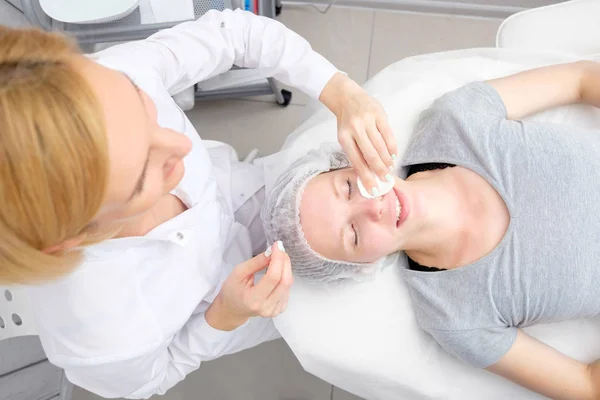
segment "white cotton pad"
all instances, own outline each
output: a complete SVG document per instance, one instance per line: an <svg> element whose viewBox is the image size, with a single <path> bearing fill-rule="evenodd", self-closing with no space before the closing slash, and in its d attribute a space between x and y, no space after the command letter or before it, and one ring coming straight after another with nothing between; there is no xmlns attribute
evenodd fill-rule
<svg viewBox="0 0 600 400"><path fill-rule="evenodd" d="M385 182L381 181L377 176L376 178L378 189L379 194L373 197L372 193L365 188L360 178L357 178L357 186L361 195L365 198L370 199L382 196L389 192L393 189L394 185L394 181L390 182Z"/></svg>

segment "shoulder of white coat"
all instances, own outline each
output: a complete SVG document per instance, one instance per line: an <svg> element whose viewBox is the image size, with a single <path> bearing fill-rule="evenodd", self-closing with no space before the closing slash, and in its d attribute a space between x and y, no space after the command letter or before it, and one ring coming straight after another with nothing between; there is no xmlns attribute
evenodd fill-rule
<svg viewBox="0 0 600 400"><path fill-rule="evenodd" d="M33 309L40 337L50 360L59 365L72 365L81 362L92 363L96 359L100 362L113 362L141 355L159 346L164 339L153 312L147 305L139 290L139 283L136 277L136 269L138 262L133 254L125 252L107 259L84 263L68 276L47 284L38 286L30 289Z"/></svg>

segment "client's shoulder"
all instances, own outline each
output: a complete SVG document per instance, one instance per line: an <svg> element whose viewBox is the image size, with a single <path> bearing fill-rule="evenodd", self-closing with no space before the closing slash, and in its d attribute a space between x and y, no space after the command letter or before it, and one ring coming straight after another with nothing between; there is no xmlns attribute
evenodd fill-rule
<svg viewBox="0 0 600 400"><path fill-rule="evenodd" d="M436 113L445 116L458 117L461 119L473 118L475 116L481 117L506 118L506 110L503 102L497 91L490 85L485 82L478 81L470 83L446 93L434 101L428 112L432 115Z"/></svg>

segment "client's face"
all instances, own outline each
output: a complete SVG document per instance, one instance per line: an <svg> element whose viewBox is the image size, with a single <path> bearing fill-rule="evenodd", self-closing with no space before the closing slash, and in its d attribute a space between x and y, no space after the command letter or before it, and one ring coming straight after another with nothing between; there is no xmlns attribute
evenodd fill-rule
<svg viewBox="0 0 600 400"><path fill-rule="evenodd" d="M302 197L300 207L300 220L302 229L309 244L314 251L330 259L366 263L373 262L387 255L398 251L406 240L410 228L406 228L404 223L409 213L406 197L399 188L407 183L397 178L394 190L379 198L367 199L361 196L356 186L357 174L353 168L347 168L318 175L309 181Z"/></svg>

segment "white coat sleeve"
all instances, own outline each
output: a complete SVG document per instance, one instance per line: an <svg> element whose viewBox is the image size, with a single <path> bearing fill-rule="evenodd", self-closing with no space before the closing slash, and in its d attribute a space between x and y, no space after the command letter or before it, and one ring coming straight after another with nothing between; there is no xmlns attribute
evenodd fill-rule
<svg viewBox="0 0 600 400"><path fill-rule="evenodd" d="M328 61L312 49L307 41L277 21L240 10L213 11L208 12L197 20L179 24L173 28L161 31L144 40L116 46L102 51L92 56L104 59L117 58L122 65L126 59L132 71L157 74L171 95L175 94L199 82L228 71L234 65L245 68L261 69L264 76L271 76L284 83L301 90L314 98L318 98L325 85L338 70Z"/></svg>
<svg viewBox="0 0 600 400"><path fill-rule="evenodd" d="M64 368L68 379L73 383L90 391L106 398L124 397L133 399L148 398L157 394L161 395L185 378L185 376L199 367L202 361L208 361L223 355L253 347L263 342L280 337L271 319L253 318L246 324L236 330L228 332L216 330L207 323L202 313L193 316L186 324L169 342L162 344L152 351L136 357L108 361L103 363L93 362L84 362L79 365L55 363Z"/></svg>

